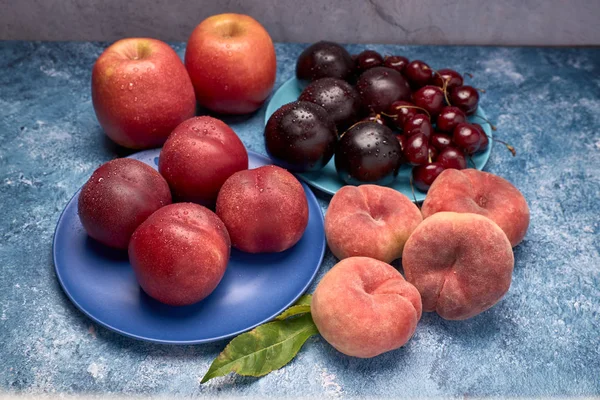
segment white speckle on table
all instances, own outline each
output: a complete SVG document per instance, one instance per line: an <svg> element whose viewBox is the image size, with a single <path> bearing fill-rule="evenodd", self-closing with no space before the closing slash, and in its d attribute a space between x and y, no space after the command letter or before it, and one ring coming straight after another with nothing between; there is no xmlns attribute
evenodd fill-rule
<svg viewBox="0 0 600 400"><path fill-rule="evenodd" d="M336 375L328 372L327 368L317 366L318 371L320 372L319 377L320 375L321 384L326 393L330 397L339 397L343 394L343 390L341 386L337 383L336 379Z"/></svg>
<svg viewBox="0 0 600 400"><path fill-rule="evenodd" d="M100 381L104 379L106 370L106 366L104 364L100 363L93 362L88 366L87 371L96 381Z"/></svg>
<svg viewBox="0 0 600 400"><path fill-rule="evenodd" d="M482 62L485 68L485 72L490 74L497 75L503 75L509 79L516 84L522 83L525 79L522 74L518 73L513 62L501 57L488 60Z"/></svg>
<svg viewBox="0 0 600 400"><path fill-rule="evenodd" d="M585 226L584 228L583 226L583 231L589 233L594 233L594 231L593 227L589 226Z"/></svg>
<svg viewBox="0 0 600 400"><path fill-rule="evenodd" d="M68 73L63 71L57 71L56 69L43 65L39 67L41 71L48 76L56 78L68 79L72 76Z"/></svg>
<svg viewBox="0 0 600 400"><path fill-rule="evenodd" d="M556 82L561 81L561 78L558 76L553 76L551 79L552 82Z"/></svg>

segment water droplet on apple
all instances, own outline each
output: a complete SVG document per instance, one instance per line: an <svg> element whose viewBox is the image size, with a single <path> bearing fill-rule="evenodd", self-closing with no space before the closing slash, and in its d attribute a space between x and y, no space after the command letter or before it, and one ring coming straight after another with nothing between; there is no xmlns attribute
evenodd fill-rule
<svg viewBox="0 0 600 400"><path fill-rule="evenodd" d="M230 44L226 44L226 48L230 49L229 48L231 47Z"/></svg>
<svg viewBox="0 0 600 400"><path fill-rule="evenodd" d="M151 70L151 68L149 67L147 67L146 72L150 72Z"/></svg>
<svg viewBox="0 0 600 400"><path fill-rule="evenodd" d="M103 181L105 179L101 177L101 178L98 179L98 181L99 183Z"/></svg>
<svg viewBox="0 0 600 400"><path fill-rule="evenodd" d="M199 128L195 127L192 127L192 130L195 132L199 132Z"/></svg>
<svg viewBox="0 0 600 400"><path fill-rule="evenodd" d="M121 85L120 88L122 90L126 89L125 88L125 85Z"/></svg>
<svg viewBox="0 0 600 400"><path fill-rule="evenodd" d="M137 102L138 98L136 97L134 97L134 102Z"/></svg>
<svg viewBox="0 0 600 400"><path fill-rule="evenodd" d="M225 85L224 88L225 91L228 91L229 90L229 86L227 85Z"/></svg>
<svg viewBox="0 0 600 400"><path fill-rule="evenodd" d="M133 88L133 84L134 83L130 82L128 88L130 90L134 89Z"/></svg>
<svg viewBox="0 0 600 400"><path fill-rule="evenodd" d="M136 67L134 67L133 70L134 72L138 72L140 70Z"/></svg>

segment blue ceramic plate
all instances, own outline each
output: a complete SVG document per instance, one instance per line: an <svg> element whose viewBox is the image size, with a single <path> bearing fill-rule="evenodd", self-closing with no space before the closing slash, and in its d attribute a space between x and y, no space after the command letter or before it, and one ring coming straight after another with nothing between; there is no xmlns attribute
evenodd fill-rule
<svg viewBox="0 0 600 400"><path fill-rule="evenodd" d="M191 306L175 307L164 305L147 296L140 288L131 269L126 252L110 249L88 237L81 224L77 212L79 190L67 205L59 219L55 233L53 247L54 264L59 281L68 297L84 313L98 323L121 334L135 338L159 343L188 344L211 342L237 335L271 319L297 300L305 291L315 276L324 255L325 245L323 218L318 202L309 188L303 183L309 206L309 222L303 237L294 247L282 253L262 254L255 255L232 250L230 261L223 278L216 290L204 300ZM138 153L130 156L156 168L160 148ZM255 153L249 152L250 169L271 163L269 159Z"/></svg>
<svg viewBox="0 0 600 400"><path fill-rule="evenodd" d="M333 195L345 184L337 175L333 158L321 171L311 173L297 174L299 177L312 186L322 191ZM272 97L267 107L265 117L265 125L272 114L283 105L297 100L302 90L300 85L296 78L292 78L283 84L275 93ZM413 196L409 181L411 170L411 166L403 165L401 168L398 176L390 187L406 195L412 200ZM472 157L477 169L482 170L489 158L491 152L493 141L490 139L490 144L487 150ZM469 121L480 123L488 136L492 137L492 131L490 125L483 120L474 116L470 116ZM416 200L420 202L425 199L426 193L415 189L415 194ZM475 114L485 118L485 114L480 106Z"/></svg>

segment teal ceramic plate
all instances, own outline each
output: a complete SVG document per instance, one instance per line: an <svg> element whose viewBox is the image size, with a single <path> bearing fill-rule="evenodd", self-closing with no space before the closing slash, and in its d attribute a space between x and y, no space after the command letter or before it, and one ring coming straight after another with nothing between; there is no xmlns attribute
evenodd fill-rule
<svg viewBox="0 0 600 400"><path fill-rule="evenodd" d="M310 185L322 191L333 195L345 184L337 175L333 158L321 171L310 173L296 174L302 179ZM292 78L283 84L275 93L272 97L267 107L265 117L265 125L271 115L279 108L283 105L297 100L302 90L296 78ZM389 187L390 187L406 195L412 200L413 196L409 181L411 171L411 167L407 165L403 165L400 170L399 175ZM477 169L482 170L489 158L491 152L493 141L490 139L490 145L486 151L473 156L472 159ZM480 123L488 136L492 137L491 126L476 116L486 118L483 108L479 107L475 116L470 116L468 120ZM415 189L415 196L417 201L424 201L426 193Z"/></svg>

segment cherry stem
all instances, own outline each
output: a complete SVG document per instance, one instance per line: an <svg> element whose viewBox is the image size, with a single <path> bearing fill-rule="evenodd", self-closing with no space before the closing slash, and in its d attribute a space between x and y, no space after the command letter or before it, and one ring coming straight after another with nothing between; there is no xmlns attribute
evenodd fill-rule
<svg viewBox="0 0 600 400"><path fill-rule="evenodd" d="M475 88L476 90L482 93L486 93L486 90L484 89L479 88Z"/></svg>
<svg viewBox="0 0 600 400"><path fill-rule="evenodd" d="M429 113L426 109L417 106L409 105L403 105L399 108L405 108L409 109L411 108L421 110L425 112L430 119L431 117ZM388 114L384 112L380 112L381 115L392 118L396 118L399 116L396 114Z"/></svg>
<svg viewBox="0 0 600 400"><path fill-rule="evenodd" d="M465 72L464 75L465 75L472 79L473 78L473 74L469 73L470 72Z"/></svg>
<svg viewBox="0 0 600 400"><path fill-rule="evenodd" d="M491 121L486 118L483 117L479 115L473 115L473 117L481 119L490 125L492 131L496 131L497 129L497 127L491 123Z"/></svg>
<svg viewBox="0 0 600 400"><path fill-rule="evenodd" d="M496 142L503 144L511 153L514 158L516 155L516 149L511 145L506 142L503 141L495 138L489 137L491 136L485 135L489 138Z"/></svg>
<svg viewBox="0 0 600 400"><path fill-rule="evenodd" d="M473 160L471 156L472 155L468 155L468 159L471 163L473 166L473 168L477 169L476 165Z"/></svg>
<svg viewBox="0 0 600 400"><path fill-rule="evenodd" d="M421 209L421 208L416 198L413 182L412 172L412 170L409 179L409 181L413 197L415 203L419 209L420 211Z"/></svg>
<svg viewBox="0 0 600 400"><path fill-rule="evenodd" d="M444 95L446 101L449 106L451 106L451 104L448 97L447 86L450 79L451 78L446 79L436 70L434 70L432 69L433 72L439 76L442 81L443 85L442 88Z"/></svg>

